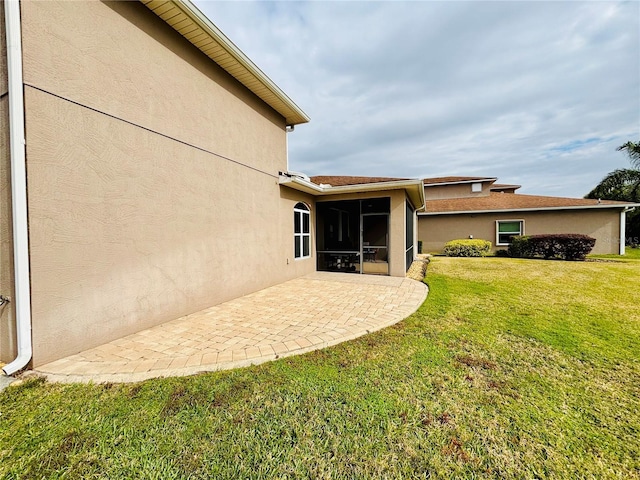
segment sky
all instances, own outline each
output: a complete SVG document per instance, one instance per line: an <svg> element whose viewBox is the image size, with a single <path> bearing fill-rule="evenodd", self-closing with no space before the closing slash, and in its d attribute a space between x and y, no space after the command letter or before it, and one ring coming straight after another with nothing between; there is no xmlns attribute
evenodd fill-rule
<svg viewBox="0 0 640 480"><path fill-rule="evenodd" d="M226 1L194 0L199 9L312 119L310 123L297 126L289 136L289 169L312 175L352 175L418 178L454 175L498 177L498 183L521 184L519 193L579 197L588 193L609 171L630 166L627 156L615 149L628 141L640 142L640 2L548 1L409 1L362 2L356 1Z"/></svg>

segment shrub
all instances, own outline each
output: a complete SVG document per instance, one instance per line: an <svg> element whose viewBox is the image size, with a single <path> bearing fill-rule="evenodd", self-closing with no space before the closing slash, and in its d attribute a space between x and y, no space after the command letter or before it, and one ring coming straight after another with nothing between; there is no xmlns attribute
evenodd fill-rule
<svg viewBox="0 0 640 480"><path fill-rule="evenodd" d="M515 236L511 238L511 244L508 248L507 253L508 251L509 256L523 258L532 257L533 255L530 248L529 240L530 236Z"/></svg>
<svg viewBox="0 0 640 480"><path fill-rule="evenodd" d="M497 257L510 257L508 250L502 249L498 250L496 250L495 255Z"/></svg>
<svg viewBox="0 0 640 480"><path fill-rule="evenodd" d="M587 254L589 254L595 245L595 239L586 235L578 234L550 234L544 235L521 236L512 238L512 243L508 250L510 256L527 258L542 257L546 259L557 258L568 260L584 260Z"/></svg>
<svg viewBox="0 0 640 480"><path fill-rule="evenodd" d="M478 239L461 239L457 240L453 240L446 243L442 252L447 256L456 257L484 257L490 253L492 245L490 241Z"/></svg>

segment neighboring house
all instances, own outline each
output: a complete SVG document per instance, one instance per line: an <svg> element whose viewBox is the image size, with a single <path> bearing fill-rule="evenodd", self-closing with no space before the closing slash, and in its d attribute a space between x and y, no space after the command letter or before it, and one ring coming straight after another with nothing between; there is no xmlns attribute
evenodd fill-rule
<svg viewBox="0 0 640 480"><path fill-rule="evenodd" d="M496 178L488 177L443 177L424 179L426 210L418 213L418 239L422 241L423 252L441 252L446 242L456 239L477 238L491 241L495 250L508 248L513 236L520 235L567 233L585 234L595 238L596 243L592 253L613 254L624 254L625 238L625 212L639 205L626 202L527 195L514 193L521 186L495 184Z"/></svg>
<svg viewBox="0 0 640 480"><path fill-rule="evenodd" d="M34 367L316 270L352 271L403 276L416 251L416 211L425 204L421 180L331 178L313 182L305 176L287 172L286 134L310 119L188 0L125 2L37 2L9 0L0 4L0 292L11 300L0 307L0 361L9 362L4 371L10 374L28 364Z"/></svg>

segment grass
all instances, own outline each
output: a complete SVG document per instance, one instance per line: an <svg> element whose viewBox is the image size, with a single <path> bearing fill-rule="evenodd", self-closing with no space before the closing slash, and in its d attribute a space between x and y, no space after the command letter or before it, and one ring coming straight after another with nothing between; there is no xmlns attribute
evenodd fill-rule
<svg viewBox="0 0 640 480"><path fill-rule="evenodd" d="M430 296L420 310L398 325L335 347L250 368L181 378L161 379L126 385L57 385L34 379L0 393L0 478L374 478L640 478L640 300L638 293L640 266L634 262L552 262L499 258L436 258L429 267Z"/></svg>
<svg viewBox="0 0 640 480"><path fill-rule="evenodd" d="M612 259L634 261L640 260L640 248L636 248L626 247L624 256L612 254L600 255L589 255L589 258L593 258Z"/></svg>

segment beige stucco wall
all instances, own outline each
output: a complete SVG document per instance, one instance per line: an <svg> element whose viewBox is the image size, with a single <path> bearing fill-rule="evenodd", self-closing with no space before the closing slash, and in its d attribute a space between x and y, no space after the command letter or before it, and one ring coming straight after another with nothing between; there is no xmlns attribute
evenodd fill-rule
<svg viewBox="0 0 640 480"><path fill-rule="evenodd" d="M426 216L419 216L419 240L423 240L423 252L441 252L445 243L450 240L468 238L470 234L477 239L483 239L491 241L495 251L496 235L496 220L524 220L524 233L529 235L538 234L571 233L585 234L596 238L596 243L592 253L607 254L615 254L619 253L620 213L618 209L609 209L595 210L586 210L545 211L541 212L519 212L500 214L491 213Z"/></svg>
<svg viewBox="0 0 640 480"><path fill-rule="evenodd" d="M22 3L24 51L24 75L25 83L112 115L271 173L281 168L285 138L281 130L284 119L214 63L139 2L101 2L94 0L80 2L26 2Z"/></svg>
<svg viewBox="0 0 640 480"><path fill-rule="evenodd" d="M406 275L405 264L405 223L406 219L405 210L406 194L404 190L383 190L377 192L350 194L333 195L317 197L316 202L329 201L352 200L360 199L390 197L389 238L389 276L403 277Z"/></svg>
<svg viewBox="0 0 640 480"><path fill-rule="evenodd" d="M64 2L25 2L23 6L27 146L34 355L35 366L315 270L315 255L305 260L293 260L293 205L301 200L314 205L310 197L278 185L277 171L286 168L285 120L211 62L143 6L136 3Z"/></svg>
<svg viewBox="0 0 640 480"><path fill-rule="evenodd" d="M403 277L406 275L406 259L405 255L406 249L406 193L403 191L392 191L391 200L390 228L389 243L390 257L389 272L390 276Z"/></svg>
<svg viewBox="0 0 640 480"><path fill-rule="evenodd" d="M425 185L425 199L430 200L454 198L469 198L489 195L491 182L473 182L482 184L482 192L472 192L472 183L455 184L445 185L439 185L433 186Z"/></svg>

